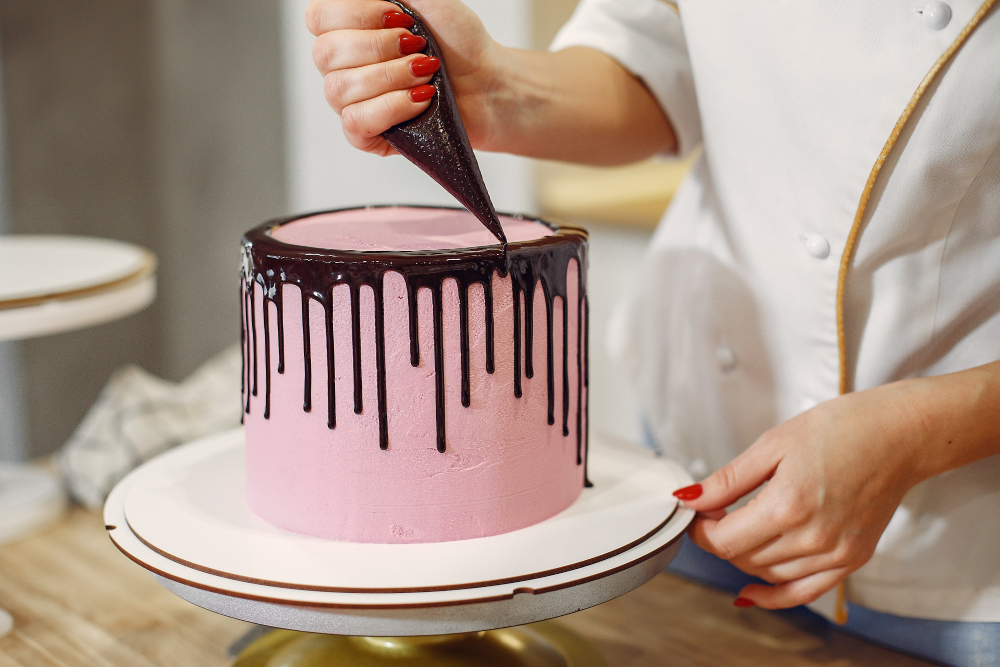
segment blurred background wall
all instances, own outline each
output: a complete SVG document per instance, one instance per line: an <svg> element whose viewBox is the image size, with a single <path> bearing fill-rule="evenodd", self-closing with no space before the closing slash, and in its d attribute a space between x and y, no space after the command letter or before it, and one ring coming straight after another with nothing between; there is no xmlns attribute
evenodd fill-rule
<svg viewBox="0 0 1000 667"><path fill-rule="evenodd" d="M238 306L234 282L240 234L252 224L286 211L280 12L277 0L4 0L0 2L0 27L9 170L9 231L17 233L66 233L110 237L145 245L159 256L159 295L153 307L138 315L92 329L23 342L21 385L27 408L27 441L32 455L48 453L66 440L114 368L131 361L170 378L181 379L205 359L238 339Z"/></svg>
<svg viewBox="0 0 1000 667"><path fill-rule="evenodd" d="M205 360L239 339L235 275L239 237L251 225L286 213L378 202L453 203L447 193L402 158L376 158L351 149L341 135L338 117L324 104L321 79L309 57L312 39L303 26L304 0L0 0L0 27L9 184L7 228L12 232L98 235L140 243L159 256L159 297L145 313L89 330L43 338L0 349L0 415L18 406L2 397L19 381L26 436L0 431L0 454L46 455L66 440L113 370L128 362L179 381ZM482 171L498 209L551 213L585 224L591 230L592 427L630 440L639 438L634 402L604 350L604 327L617 296L633 276L637 261L684 165L655 162L615 169L590 169L482 153ZM500 42L523 48L545 48L577 0L468 0Z"/></svg>

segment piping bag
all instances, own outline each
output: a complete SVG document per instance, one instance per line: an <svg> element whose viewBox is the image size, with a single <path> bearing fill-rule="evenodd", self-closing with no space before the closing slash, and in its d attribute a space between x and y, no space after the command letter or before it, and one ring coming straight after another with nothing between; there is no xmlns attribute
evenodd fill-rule
<svg viewBox="0 0 1000 667"><path fill-rule="evenodd" d="M459 201L498 239L506 252L507 240L483 180L478 163L465 130L446 72L446 66L439 45L419 14L397 0L389 0L415 21L410 33L428 40L424 53L438 58L442 64L429 83L437 90L428 108L417 117L394 126L382 134L383 138L398 152L419 167Z"/></svg>

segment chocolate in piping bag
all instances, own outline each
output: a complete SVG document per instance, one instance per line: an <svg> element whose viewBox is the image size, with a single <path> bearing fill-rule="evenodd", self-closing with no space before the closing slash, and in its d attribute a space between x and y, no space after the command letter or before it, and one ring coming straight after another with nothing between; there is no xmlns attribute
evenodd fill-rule
<svg viewBox="0 0 1000 667"><path fill-rule="evenodd" d="M428 108L417 117L394 126L381 135L397 151L423 170L450 193L478 219L506 248L507 240L483 180L480 169L463 124L449 83L441 50L420 15L400 2L390 0L416 22L409 32L427 40L426 54L438 58L442 63L430 82L437 90Z"/></svg>

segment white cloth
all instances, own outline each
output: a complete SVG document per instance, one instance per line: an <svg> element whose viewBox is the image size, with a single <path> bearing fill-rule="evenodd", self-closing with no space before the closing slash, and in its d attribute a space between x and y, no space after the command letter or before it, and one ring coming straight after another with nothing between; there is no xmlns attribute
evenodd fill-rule
<svg viewBox="0 0 1000 667"><path fill-rule="evenodd" d="M239 346L235 345L207 362L182 383L170 382L157 377L134 365L125 366L114 373L76 430L59 452L57 458L71 493L78 502L92 508L100 507L116 483L135 467L174 446L238 426L242 415L240 392L241 353Z"/></svg>
<svg viewBox="0 0 1000 667"><path fill-rule="evenodd" d="M702 137L704 154L676 196L645 257L641 281L625 298L608 334L612 351L634 382L652 432L670 456L714 469L731 460L767 428L839 393L841 369L838 348L837 303L839 266L869 175L919 85L981 8L981 0L951 0L952 19L944 29L930 30L913 4L878 0L848 0L835 6L813 3L736 3L719 0L680 1L679 12L659 0L584 0L551 47L590 46L606 52L644 81L671 119L685 153ZM953 372L1000 359L1000 10L992 9L934 78L890 151L864 211L857 246L847 272L844 302L847 383L858 391L902 378ZM870 562L850 577L846 591L851 601L888 613L941 620L1000 621L1000 457L992 457L919 484L905 497Z"/></svg>

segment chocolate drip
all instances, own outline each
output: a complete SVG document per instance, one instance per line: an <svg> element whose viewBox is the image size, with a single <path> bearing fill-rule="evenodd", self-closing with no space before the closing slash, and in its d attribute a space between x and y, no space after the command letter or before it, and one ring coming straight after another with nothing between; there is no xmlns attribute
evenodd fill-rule
<svg viewBox="0 0 1000 667"><path fill-rule="evenodd" d="M311 412L312 403L311 402L312 394L311 383L312 378L311 365L311 337L309 321L309 297L305 291L301 291L302 313L301 317L302 323L303 348L304 356L304 389L303 412Z"/></svg>
<svg viewBox="0 0 1000 667"><path fill-rule="evenodd" d="M241 361L246 358L246 341L247 337L245 303L246 305L246 292L241 279L240 290L240 318L241 322L240 331ZM245 363L241 363L241 396L249 396L246 386L247 369ZM241 410L240 419L242 425L244 422L244 413L249 405L243 403L243 399L241 397Z"/></svg>
<svg viewBox="0 0 1000 667"><path fill-rule="evenodd" d="M469 341L468 286L459 285L458 289L460 317L460 352L461 374L461 400L463 407L469 407L471 403Z"/></svg>
<svg viewBox="0 0 1000 667"><path fill-rule="evenodd" d="M584 296L584 309L586 342L587 344L583 348L585 356L584 365L584 386L589 388L589 301Z"/></svg>
<svg viewBox="0 0 1000 667"><path fill-rule="evenodd" d="M577 464L581 464L583 453L579 436L582 426L582 417L585 412L581 409L583 402L583 394L584 380L583 373L578 373L577 378L577 397L578 407L576 415L576 430L578 435L577 444ZM581 366L581 358L583 354L584 326L584 310L586 306L586 298L581 296L577 313L577 349L576 358L578 370ZM588 422L588 433L589 431L589 420Z"/></svg>
<svg viewBox="0 0 1000 667"><path fill-rule="evenodd" d="M391 271L401 274L406 284L411 364L420 365L417 296L422 287L430 291L432 309L437 441L437 450L446 451L443 297L443 283L449 277L456 280L459 298L462 392L462 406L471 406L469 311L469 288L477 282L484 288L487 373L494 373L494 322L492 281L495 274L512 280L514 335L514 395L522 397L522 345L524 350L524 377L530 377L535 285L540 283L546 307L547 349L548 423L555 424L555 380L554 376L553 303L556 298L562 299L562 386L563 436L569 436L568 266L574 258L578 263L577 316L577 464L586 463L584 388L588 385L586 348L589 317L585 289L587 234L578 228L549 226L556 233L539 239L510 244L506 252L496 245L456 250L377 252L319 249L283 243L270 235L272 230L299 217L274 221L250 231L244 239L243 326L246 411L250 411L251 395L256 395L257 339L254 292L259 284L262 291L265 359L265 418L270 418L270 321L268 303L274 301L278 315L279 365L282 345L282 285L293 284L301 291L304 382L303 411L311 411L311 371L310 300L323 306L327 365L328 427L336 428L333 314L333 289L338 285L347 285L350 297L355 412L363 413L361 359L360 288L368 285L374 293L377 401L380 449L389 447L386 380L384 273Z"/></svg>
<svg viewBox="0 0 1000 667"><path fill-rule="evenodd" d="M409 326L409 332L411 363L413 367L418 367L420 362L419 345L418 318L417 311L417 295L418 289L416 285L408 282L407 288Z"/></svg>
<svg viewBox="0 0 1000 667"><path fill-rule="evenodd" d="M589 479L587 468L589 449L589 345L590 338L589 333L589 301L585 295L582 298L582 308L584 315L584 330L585 342L583 348L583 354L585 359L583 371L584 377L584 386L587 390L587 398L585 410L585 415L587 427L585 437L585 452L583 453L584 475L585 486L589 488L593 486ZM580 447L581 432L578 427L577 440L578 438L578 452ZM579 425L580 417L579 410L577 420ZM578 395L578 400L582 400L582 395ZM579 453L578 454L578 465L581 457Z"/></svg>
<svg viewBox="0 0 1000 667"><path fill-rule="evenodd" d="M381 134L391 146L423 170L465 206L506 248L507 240L484 183L477 160L470 143L450 86L441 49L420 15L397 0L390 0L415 21L410 32L427 40L426 54L438 58L442 64L429 83L438 89L427 109L416 117L393 127Z"/></svg>
<svg viewBox="0 0 1000 667"><path fill-rule="evenodd" d="M548 414L547 418L549 426L555 424L554 409L554 376L553 365L554 361L553 328L553 305L551 293L543 279L542 285L545 298L546 312L547 336L546 346L547 352L547 390Z"/></svg>
<svg viewBox="0 0 1000 667"><path fill-rule="evenodd" d="M270 406L271 388L270 375L271 371L270 356L270 337L269 314L268 301L266 297L263 303L264 346L265 367L264 369L265 377L265 401L264 418L268 419L270 415Z"/></svg>
<svg viewBox="0 0 1000 667"><path fill-rule="evenodd" d="M521 362L522 358L521 349L522 332L521 319L521 296L519 287L516 280L512 278L512 293L513 299L512 303L513 317L514 355L514 394L516 398L522 398L522 392L521 377L522 369Z"/></svg>
<svg viewBox="0 0 1000 667"><path fill-rule="evenodd" d="M529 379L533 378L534 374L533 369L533 314L535 277L534 272L529 271L526 275L522 274L522 278L527 278L527 285L521 286L520 290L524 295L524 310L523 314L524 322L524 340L525 350L524 355L525 377Z"/></svg>
<svg viewBox="0 0 1000 667"><path fill-rule="evenodd" d="M568 436L570 432L568 427L570 394L569 390L568 353L568 306L567 299L564 295L562 299L562 346L563 368L563 436Z"/></svg>
<svg viewBox="0 0 1000 667"><path fill-rule="evenodd" d="M446 449L445 414L444 358L443 343L443 323L442 286L440 284L431 288L434 338L435 395L436 399L436 412L437 446L438 451L443 453Z"/></svg>
<svg viewBox="0 0 1000 667"><path fill-rule="evenodd" d="M486 354L486 370L489 375L495 373L495 352L494 325L492 275L482 283L484 290L485 322Z"/></svg>
<svg viewBox="0 0 1000 667"><path fill-rule="evenodd" d="M282 292L279 286L272 298L276 308L277 328L278 357L277 372L283 375L285 366L284 357L284 337L283 314L283 301Z"/></svg>
<svg viewBox="0 0 1000 667"><path fill-rule="evenodd" d="M354 414L361 414L363 410L362 379L361 349L360 340L360 286L353 283L350 287L350 295L353 349L354 396Z"/></svg>
<svg viewBox="0 0 1000 667"><path fill-rule="evenodd" d="M336 393L335 378L334 341L332 315L332 292L333 286L331 285L324 290L325 333L327 364L328 423L328 428L333 430L336 426L336 416L335 397ZM353 345L360 345L356 337Z"/></svg>
<svg viewBox="0 0 1000 667"><path fill-rule="evenodd" d="M244 362L241 367L242 369L241 374L244 378L243 389L243 393L246 398L244 412L249 414L250 406L250 370L249 366L251 338L249 334L250 328L248 299L250 292L246 287L246 282L241 286L242 298L242 312L244 320L240 338L245 341L245 347L242 349Z"/></svg>
<svg viewBox="0 0 1000 667"><path fill-rule="evenodd" d="M383 274L377 277L376 283L373 287L374 295L376 337L377 397L379 420L379 429L380 447L383 451L388 449L386 370L385 351L384 314L384 287Z"/></svg>
<svg viewBox="0 0 1000 667"><path fill-rule="evenodd" d="M250 312L251 336L253 343L253 353L252 357L253 375L252 396L257 396L258 354L256 342L257 341L256 330L255 302L251 297L250 302ZM252 297L253 283L252 281L250 293Z"/></svg>

